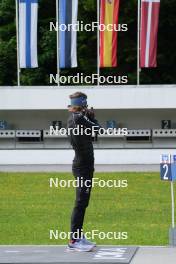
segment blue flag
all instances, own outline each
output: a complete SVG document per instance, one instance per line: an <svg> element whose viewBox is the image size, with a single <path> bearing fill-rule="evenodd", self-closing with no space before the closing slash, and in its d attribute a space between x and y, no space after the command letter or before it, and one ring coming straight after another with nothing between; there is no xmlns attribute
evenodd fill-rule
<svg viewBox="0 0 176 264"><path fill-rule="evenodd" d="M38 11L38 0L18 0L19 6L19 56L20 68L34 68L38 67L37 48L37 31Z"/></svg>
<svg viewBox="0 0 176 264"><path fill-rule="evenodd" d="M70 24L74 25L77 23L78 9L78 0L59 0L59 52L59 59L60 63L59 67L62 68L72 68L77 67L77 33L75 28L69 26Z"/></svg>

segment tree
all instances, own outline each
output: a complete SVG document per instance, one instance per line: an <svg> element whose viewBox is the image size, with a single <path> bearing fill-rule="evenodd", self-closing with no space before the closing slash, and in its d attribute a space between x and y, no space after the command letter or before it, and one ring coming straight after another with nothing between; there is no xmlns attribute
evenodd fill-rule
<svg viewBox="0 0 176 264"><path fill-rule="evenodd" d="M173 84L176 80L176 66L175 68L176 54L175 49L176 43L175 36L176 18L174 12L176 8L176 0L163 0L161 3L161 8L159 28L158 64L158 68L141 70L141 84ZM56 7L55 0L39 0L38 46L39 60L39 68L35 69L23 69L21 72L21 85L49 85L49 75L57 73L56 50L56 32L49 32L49 22L56 22ZM109 75L128 75L129 84L136 84L137 40L137 0L120 1L120 12L119 23L128 23L128 32L119 32L118 37L118 68L109 68L101 69L101 74L106 76ZM16 43L15 7L15 0L3 0L0 4L0 85L17 85L16 70L17 72ZM60 70L62 75L74 75L79 72L88 75L96 73L97 67L97 32L78 32L78 55L79 67L75 69ZM82 20L84 24L89 23L93 21L97 21L97 10L96 1L92 0L81 0L79 3L79 21Z"/></svg>

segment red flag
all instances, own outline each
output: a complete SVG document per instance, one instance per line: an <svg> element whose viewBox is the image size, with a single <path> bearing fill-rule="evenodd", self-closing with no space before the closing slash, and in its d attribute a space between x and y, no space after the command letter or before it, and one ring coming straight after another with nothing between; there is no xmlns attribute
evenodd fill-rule
<svg viewBox="0 0 176 264"><path fill-rule="evenodd" d="M140 0L142 1L141 6L141 24L140 29L141 27L140 36L140 67L142 68L157 67L157 46L158 30L159 18L160 4L160 0Z"/></svg>

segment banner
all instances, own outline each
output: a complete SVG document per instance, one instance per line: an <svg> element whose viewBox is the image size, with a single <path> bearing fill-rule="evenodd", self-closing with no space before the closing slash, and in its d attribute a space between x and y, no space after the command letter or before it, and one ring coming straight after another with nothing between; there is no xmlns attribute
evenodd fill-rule
<svg viewBox="0 0 176 264"><path fill-rule="evenodd" d="M38 0L19 0L19 52L19 60L20 68L34 68L38 67L37 48L37 33L38 13Z"/></svg>
<svg viewBox="0 0 176 264"><path fill-rule="evenodd" d="M140 67L142 68L157 67L157 46L158 30L159 18L160 4L160 0L142 0L141 7L141 24L140 29L141 27L140 36Z"/></svg>
<svg viewBox="0 0 176 264"><path fill-rule="evenodd" d="M76 24L77 22L78 10L78 0L59 0L59 26L61 27L59 31L59 54L60 68L72 68L77 67L77 32L72 29L74 28L69 28L68 25L71 24Z"/></svg>
<svg viewBox="0 0 176 264"><path fill-rule="evenodd" d="M102 24L106 27L105 31L100 30L100 67L116 67L117 65L117 34L118 24L119 4L120 0L101 0L100 13L100 24Z"/></svg>

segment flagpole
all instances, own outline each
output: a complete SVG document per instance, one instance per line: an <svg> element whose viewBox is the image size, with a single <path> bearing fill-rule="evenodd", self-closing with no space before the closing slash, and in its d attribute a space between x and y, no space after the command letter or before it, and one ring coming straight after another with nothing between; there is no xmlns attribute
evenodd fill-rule
<svg viewBox="0 0 176 264"><path fill-rule="evenodd" d="M19 54L19 15L18 8L19 10L18 0L16 0L16 35L17 51L17 85L20 86L20 69Z"/></svg>
<svg viewBox="0 0 176 264"><path fill-rule="evenodd" d="M58 86L60 86L60 82L59 81L60 77L60 73L59 58L59 52L60 54L59 45L59 8L60 8L59 4L59 0L56 0L56 20L57 34L56 33L57 41L57 74Z"/></svg>
<svg viewBox="0 0 176 264"><path fill-rule="evenodd" d="M137 24L138 22L137 37L137 85L140 85L140 74L141 70L140 65L140 21L141 17L140 19L141 13L141 0L138 0L138 20Z"/></svg>
<svg viewBox="0 0 176 264"><path fill-rule="evenodd" d="M175 207L174 200L175 202L174 193L174 182L172 179L171 184L171 193L172 207L172 227L174 230L175 226Z"/></svg>
<svg viewBox="0 0 176 264"><path fill-rule="evenodd" d="M97 72L98 80L97 84L99 87L100 83L99 85L100 68L100 32L98 27L97 31ZM97 17L98 25L99 27L100 21L100 0L97 0Z"/></svg>

